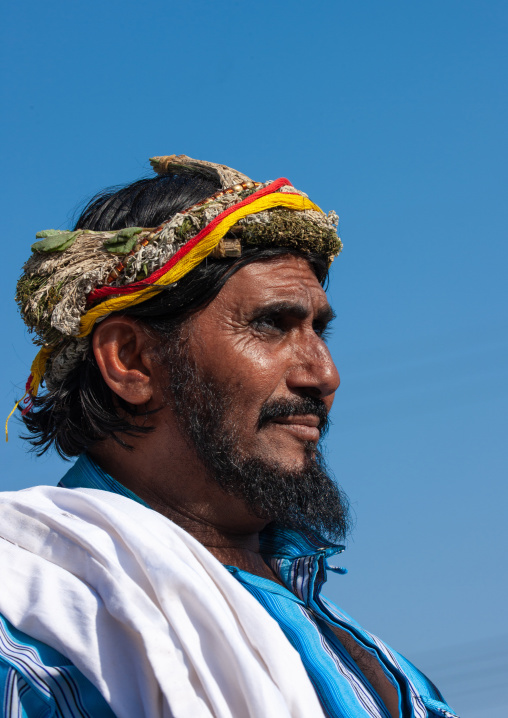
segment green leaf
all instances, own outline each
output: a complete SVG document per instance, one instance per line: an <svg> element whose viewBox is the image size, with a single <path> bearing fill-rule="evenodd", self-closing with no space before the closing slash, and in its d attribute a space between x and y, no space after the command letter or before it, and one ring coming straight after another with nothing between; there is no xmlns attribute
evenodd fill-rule
<svg viewBox="0 0 508 718"><path fill-rule="evenodd" d="M132 250L136 243L136 237L132 237L132 238L125 241L117 242L112 242L111 240L107 240L108 243L104 242L104 247L108 252L120 254L128 254Z"/></svg>
<svg viewBox="0 0 508 718"><path fill-rule="evenodd" d="M45 230L37 232L36 234L36 238L39 239L45 238L54 235L61 234L65 232L66 231L62 230L48 229L50 230Z"/></svg>
<svg viewBox="0 0 508 718"><path fill-rule="evenodd" d="M69 237L66 242L58 248L58 251L64 251L68 249L69 247L73 245L76 239L76 234L77 236L78 232L74 233L71 234L74 236Z"/></svg>
<svg viewBox="0 0 508 718"><path fill-rule="evenodd" d="M45 237L38 242L34 243L31 247L32 251L43 252L48 252L63 251L69 248L74 242L80 231L68 231L46 230L45 231L37 233L36 237Z"/></svg>
<svg viewBox="0 0 508 718"><path fill-rule="evenodd" d="M120 239L129 239L143 231L143 228L137 227L130 227L122 229L118 232L116 236Z"/></svg>
<svg viewBox="0 0 508 718"><path fill-rule="evenodd" d="M134 227L130 227L121 230L112 237L105 240L103 245L106 250L113 253L122 254L127 254L135 247L137 240L136 234L137 235L144 231L144 228Z"/></svg>

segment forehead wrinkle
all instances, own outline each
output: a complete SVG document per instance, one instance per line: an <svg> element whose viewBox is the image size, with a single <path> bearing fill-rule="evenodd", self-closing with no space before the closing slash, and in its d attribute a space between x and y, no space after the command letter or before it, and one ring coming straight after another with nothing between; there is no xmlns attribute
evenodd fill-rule
<svg viewBox="0 0 508 718"><path fill-rule="evenodd" d="M295 305L300 305L295 311L296 315L303 316L302 308L305 308L305 317L313 315L317 321L326 323L335 316L327 300L326 294L305 258L292 257L290 258L275 258L267 262L253 262L243 267L228 280L212 303L218 310L220 306L223 313L229 315L253 316L263 312L291 311Z"/></svg>

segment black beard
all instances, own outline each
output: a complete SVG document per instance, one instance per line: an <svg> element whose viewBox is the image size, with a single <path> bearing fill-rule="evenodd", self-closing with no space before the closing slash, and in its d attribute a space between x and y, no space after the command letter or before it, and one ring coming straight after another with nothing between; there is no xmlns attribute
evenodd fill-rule
<svg viewBox="0 0 508 718"><path fill-rule="evenodd" d="M233 399L226 387L210 377L204 377L188 354L184 341L180 338L165 353L164 359L170 371L168 399L174 410L182 430L212 479L227 493L243 500L253 515L281 526L316 533L332 541L344 539L349 525L347 499L328 474L323 456L312 441L307 443L305 464L300 470L288 470L273 462L267 462L260 458L245 456L241 450L238 428L231 419ZM259 416L258 429L272 418L301 414L316 414L320 420L320 427L322 437L328 426L327 409L322 401L311 397L296 397L292 400L268 402L263 406Z"/></svg>

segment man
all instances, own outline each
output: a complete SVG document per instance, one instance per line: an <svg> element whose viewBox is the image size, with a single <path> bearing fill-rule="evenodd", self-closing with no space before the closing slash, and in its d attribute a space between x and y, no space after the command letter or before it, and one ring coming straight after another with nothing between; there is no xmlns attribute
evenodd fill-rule
<svg viewBox="0 0 508 718"><path fill-rule="evenodd" d="M42 346L33 364L22 412L31 440L40 453L52 446L64 457L80 457L55 488L41 487L3 495L0 563L4 580L0 593L0 672L5 716L235 716L376 717L454 715L433 685L404 659L321 596L330 557L340 552L347 527L347 502L328 475L318 447L340 379L324 340L333 313L322 288L331 261L341 250L335 213L325 214L285 179L260 184L223 165L172 156L151 159L158 176L115 191L102 193L87 206L72 232L42 231L18 285L17 297L24 319Z"/></svg>

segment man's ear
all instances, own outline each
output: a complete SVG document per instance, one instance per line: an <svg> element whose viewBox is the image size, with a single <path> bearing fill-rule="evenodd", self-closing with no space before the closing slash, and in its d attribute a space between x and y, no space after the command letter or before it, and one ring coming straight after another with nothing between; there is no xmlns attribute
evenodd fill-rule
<svg viewBox="0 0 508 718"><path fill-rule="evenodd" d="M153 355L151 350L153 345L143 326L135 320L126 316L113 316L105 319L96 326L93 337L93 349L97 363L104 380L112 391L127 402L133 405L143 405L150 401L154 393L155 384Z"/></svg>

